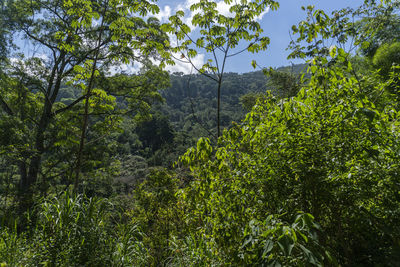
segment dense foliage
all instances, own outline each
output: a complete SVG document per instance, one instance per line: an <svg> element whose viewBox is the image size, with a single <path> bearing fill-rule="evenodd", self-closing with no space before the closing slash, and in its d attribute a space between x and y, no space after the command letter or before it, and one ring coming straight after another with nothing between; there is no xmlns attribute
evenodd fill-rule
<svg viewBox="0 0 400 267"><path fill-rule="evenodd" d="M217 85L203 75L170 74L152 64L150 59L170 63L177 48L171 48L165 31L174 25L181 31L186 29L178 20L182 15L172 16L171 23L162 26L155 18L142 18L159 10L155 3L144 1L2 1L0 44L0 266L397 266L400 261L400 130L399 1L365 1L361 8L336 10L331 16L311 6L306 8L307 18L294 27L291 58L304 58L309 63L276 70L271 69L245 74L225 73ZM267 39L258 39L261 29L257 28L253 36L247 36L244 30L231 35L224 31L238 21L219 16L226 28L214 25L203 35L212 52L215 44L231 49L237 45L231 41L256 38L265 49ZM16 57L14 29L51 54L51 59L30 55ZM275 1L253 1L245 8L246 0L232 10L246 10L249 19L260 13L270 4L277 8ZM143 67L137 74L118 73L113 67L120 62L140 61ZM215 15L214 1L202 0L192 10L202 8ZM205 27L212 24L207 13L194 19ZM235 18L248 26L252 25L243 14ZM223 133L218 137L219 109ZM195 57L193 50L186 50L188 59Z"/></svg>

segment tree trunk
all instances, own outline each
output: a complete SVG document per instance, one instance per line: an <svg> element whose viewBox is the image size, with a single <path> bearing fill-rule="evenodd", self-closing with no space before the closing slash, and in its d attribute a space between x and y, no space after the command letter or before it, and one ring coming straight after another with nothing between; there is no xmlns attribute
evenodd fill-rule
<svg viewBox="0 0 400 267"><path fill-rule="evenodd" d="M218 83L217 102L217 138L221 137L220 136L220 101L221 91L221 87L222 79L220 79Z"/></svg>
<svg viewBox="0 0 400 267"><path fill-rule="evenodd" d="M36 183L41 164L42 156L44 152L44 132L47 127L48 123L42 119L41 123L39 124L43 127L38 128L36 136L35 149L34 155L31 158L28 170L24 170L20 168L21 177L20 186L21 199L20 200L20 207L22 212L26 211L32 206L33 202L34 186Z"/></svg>
<svg viewBox="0 0 400 267"><path fill-rule="evenodd" d="M39 172L41 167L42 157L45 151L45 133L53 116L52 111L53 106L61 86L62 74L66 65L64 61L65 54L61 53L54 66L48 82L47 93L45 96L43 112L36 130L36 135L33 155L31 158L27 175L21 175L20 187L20 191L22 194L20 201L20 207L22 212L27 211L32 206L33 202L34 186L37 181ZM62 64L58 70L60 62Z"/></svg>
<svg viewBox="0 0 400 267"><path fill-rule="evenodd" d="M77 162L75 170L75 176L74 183L73 192L75 195L78 191L80 176L82 162L83 150L84 150L87 131L88 126L89 110L89 102L91 94L94 84L94 80L97 64L98 58L100 51L102 37L103 33L104 19L105 14L108 8L108 2L106 2L106 5L103 11L102 17L103 17L100 27L100 30L98 38L98 43L90 77L89 83L87 89L85 100L84 113L82 123L82 128L79 147L77 154Z"/></svg>

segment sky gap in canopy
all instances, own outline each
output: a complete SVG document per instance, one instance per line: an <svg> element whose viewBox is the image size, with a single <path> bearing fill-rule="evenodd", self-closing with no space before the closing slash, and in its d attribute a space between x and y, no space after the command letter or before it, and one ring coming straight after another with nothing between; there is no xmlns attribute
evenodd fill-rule
<svg viewBox="0 0 400 267"><path fill-rule="evenodd" d="M290 65L292 63L303 63L303 61L295 60L286 60L289 53L286 49L290 41L290 30L292 25L296 25L302 20L306 19L306 12L301 9L302 6L314 5L318 9L323 9L328 15L334 10L336 10L348 7L356 8L362 4L364 0L337 0L333 1L327 0L280 0L280 8L276 11L267 11L258 18L265 35L271 38L271 42L267 50L258 54L242 53L236 56L229 58L225 71L241 73L252 71L251 61L255 59L260 66L265 67L277 67ZM192 15L189 8L192 4L198 2L198 0L159 0L160 12L155 16L163 23L167 22L169 17L179 10L185 11L186 22L188 22ZM21 38L17 38L17 44L26 57L35 56L47 60L46 52L39 47L31 44L31 43ZM171 72L196 73L190 65L178 62L175 66L168 66L167 69ZM123 71L128 73L140 70L140 64L134 63L135 64L122 66L114 71ZM194 59L194 63L199 67L208 59L203 50L199 52L198 56ZM221 13L225 15L229 14L229 6L225 4L223 0L216 0L217 6ZM194 29L191 37L196 37L196 30ZM243 48L247 44L242 44Z"/></svg>
<svg viewBox="0 0 400 267"><path fill-rule="evenodd" d="M296 25L302 20L306 19L306 12L301 9L302 6L314 5L315 8L324 10L329 16L332 11L347 7L356 8L363 4L363 0L337 0L333 1L327 0L280 0L280 8L276 11L265 12L259 19L260 24L263 29L266 36L270 37L271 42L267 50L258 54L244 53L229 59L226 71L242 73L254 70L251 65L251 61L255 59L260 66L267 67L277 67L289 65L292 63L302 63L304 61L286 60L289 53L286 49L290 41L290 30L292 25ZM160 12L157 16L162 22L166 22L169 16L173 15L177 10L181 10L185 11L185 17L190 18L190 5L198 1L196 0L160 0L158 3L160 7ZM180 71L188 73L192 70L188 64L178 63L174 66L168 68L171 72ZM220 0L216 0L217 7L224 15L229 11L229 7ZM194 62L199 66L208 58L200 51ZM195 30L192 37L196 37L196 32Z"/></svg>

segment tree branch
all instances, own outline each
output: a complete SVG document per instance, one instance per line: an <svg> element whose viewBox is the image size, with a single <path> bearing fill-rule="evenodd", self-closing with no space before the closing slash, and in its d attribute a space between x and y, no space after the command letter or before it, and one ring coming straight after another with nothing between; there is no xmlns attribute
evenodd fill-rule
<svg viewBox="0 0 400 267"><path fill-rule="evenodd" d="M56 115L70 109L80 102L87 97L85 96L87 95L84 95L80 97L67 106L59 109L54 112L53 114Z"/></svg>

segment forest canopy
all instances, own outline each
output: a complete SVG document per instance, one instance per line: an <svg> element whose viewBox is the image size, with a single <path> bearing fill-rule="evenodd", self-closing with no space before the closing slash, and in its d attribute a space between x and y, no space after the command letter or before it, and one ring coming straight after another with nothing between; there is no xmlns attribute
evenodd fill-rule
<svg viewBox="0 0 400 267"><path fill-rule="evenodd" d="M219 14L214 1L201 0L193 4L192 11L201 10L190 22L202 29L199 39L193 39L183 11L178 11L164 24L154 17L160 11L156 2L141 0L70 0L48 1L5 0L1 2L0 18L0 266L355 266L396 266L400 260L400 135L400 38L400 1L366 1L357 9L343 8L329 14L312 6L303 7L305 19L291 28L290 58L302 59L306 63L278 69L266 68L247 74L225 73L225 64L232 51L268 53L269 39L254 18L269 8L279 12L279 2L266 0L223 1L231 7L231 17ZM214 56L194 74L168 73L164 66L185 59L189 64L201 49ZM119 65L138 63L142 68L134 74L118 71ZM18 46L21 38L34 47L36 51L24 51ZM252 65L257 69L262 62L253 61Z"/></svg>

